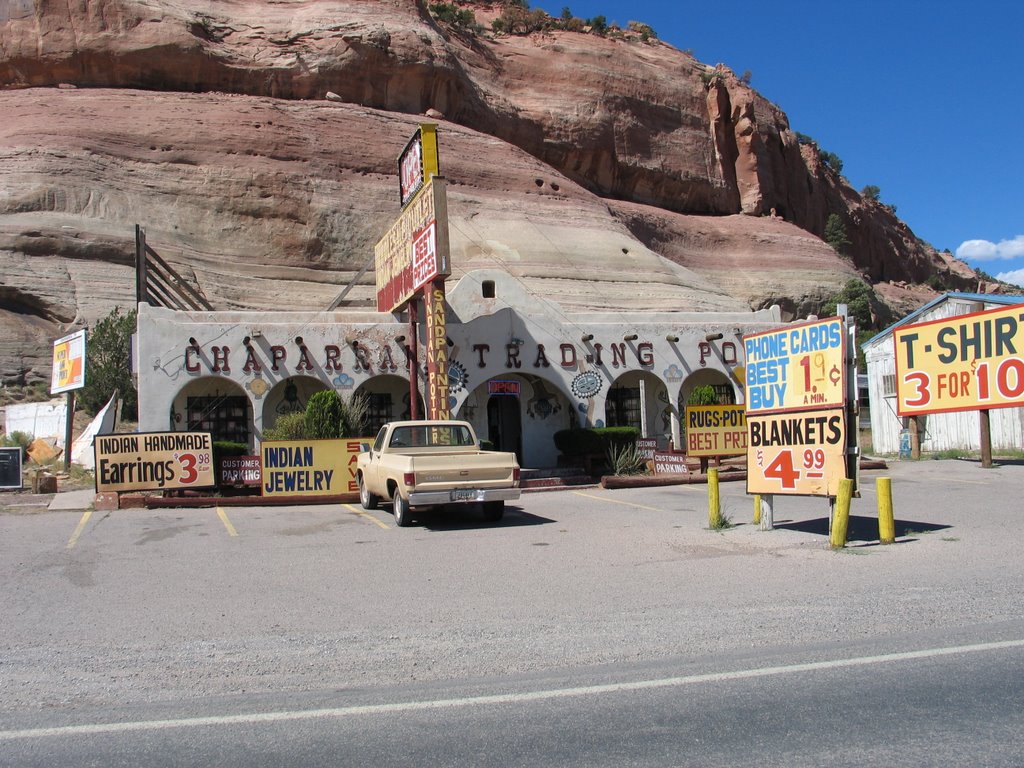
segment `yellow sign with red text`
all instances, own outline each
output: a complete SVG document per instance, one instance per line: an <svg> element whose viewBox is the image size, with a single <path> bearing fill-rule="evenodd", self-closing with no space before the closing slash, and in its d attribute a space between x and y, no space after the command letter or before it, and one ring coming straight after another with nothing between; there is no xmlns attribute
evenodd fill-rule
<svg viewBox="0 0 1024 768"><path fill-rule="evenodd" d="M1024 405L1024 304L901 327L894 331L897 412L900 416L1017 406Z"/></svg>
<svg viewBox="0 0 1024 768"><path fill-rule="evenodd" d="M733 456L746 454L747 438L746 420L743 405L713 405L701 406L687 405L685 409L686 449L687 455L697 457Z"/></svg>
<svg viewBox="0 0 1024 768"><path fill-rule="evenodd" d="M747 457L747 494L764 494L837 496L840 481L847 476L846 460L846 434L844 410L840 408L792 414L747 415L748 438Z"/></svg>

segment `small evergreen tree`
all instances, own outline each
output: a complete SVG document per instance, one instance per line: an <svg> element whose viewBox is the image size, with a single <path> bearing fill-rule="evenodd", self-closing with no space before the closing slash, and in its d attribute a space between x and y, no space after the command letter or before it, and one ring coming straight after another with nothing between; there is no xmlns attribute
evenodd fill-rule
<svg viewBox="0 0 1024 768"><path fill-rule="evenodd" d="M331 389L314 393L308 400L305 416L306 436L310 439L335 439L340 437L343 406L341 398L335 390Z"/></svg>
<svg viewBox="0 0 1024 768"><path fill-rule="evenodd" d="M843 162L835 153L824 150L820 150L820 155L824 164L830 168L837 174L841 174L843 169Z"/></svg>
<svg viewBox="0 0 1024 768"><path fill-rule="evenodd" d="M846 229L841 217L835 213L831 213L827 219L824 234L824 239L838 254L844 254L846 247L851 244L847 237Z"/></svg>
<svg viewBox="0 0 1024 768"><path fill-rule="evenodd" d="M822 310L823 315L827 317L835 316L838 304L846 304L849 316L855 321L858 329L864 330L873 328L875 323L872 311L872 302L878 301L873 288L862 280L854 278L848 281L844 286L841 291L823 305Z"/></svg>
<svg viewBox="0 0 1024 768"><path fill-rule="evenodd" d="M875 201L879 200L880 188L876 185L866 185L861 191L861 196L867 199Z"/></svg>
<svg viewBox="0 0 1024 768"><path fill-rule="evenodd" d="M122 315L116 306L106 317L98 321L87 335L85 385L78 393L78 402L87 413L94 415L106 404L115 391L119 393L123 403L122 413L125 419L137 420L137 390L131 374L131 337L136 328L136 309Z"/></svg>

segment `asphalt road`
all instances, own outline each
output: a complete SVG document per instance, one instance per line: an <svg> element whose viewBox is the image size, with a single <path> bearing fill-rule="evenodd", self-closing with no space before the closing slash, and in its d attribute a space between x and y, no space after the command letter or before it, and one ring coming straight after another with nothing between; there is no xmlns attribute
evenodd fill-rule
<svg viewBox="0 0 1024 768"><path fill-rule="evenodd" d="M427 515L415 529L394 528L386 507L368 514L354 506L0 514L4 622L0 630L0 759L4 765L993 765L1024 765L1024 607L1019 527L1024 467L1009 464L985 471L972 461L897 463L887 472L865 473L846 550L834 553L827 546L827 504L823 499L776 498L777 531L756 531L742 483L722 484L723 508L739 526L724 532L708 531L705 486L529 494L496 526L471 515ZM875 475L892 476L898 543L878 545L873 484Z"/></svg>

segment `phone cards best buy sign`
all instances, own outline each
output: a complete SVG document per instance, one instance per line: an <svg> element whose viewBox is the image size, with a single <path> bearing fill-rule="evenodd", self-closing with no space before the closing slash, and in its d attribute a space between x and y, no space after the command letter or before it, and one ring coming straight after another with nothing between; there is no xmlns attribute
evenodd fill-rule
<svg viewBox="0 0 1024 768"><path fill-rule="evenodd" d="M792 325L782 329L745 336L743 341L746 358L745 372L746 414L800 411L843 406L845 399L845 334L842 320L837 317L824 320Z"/></svg>

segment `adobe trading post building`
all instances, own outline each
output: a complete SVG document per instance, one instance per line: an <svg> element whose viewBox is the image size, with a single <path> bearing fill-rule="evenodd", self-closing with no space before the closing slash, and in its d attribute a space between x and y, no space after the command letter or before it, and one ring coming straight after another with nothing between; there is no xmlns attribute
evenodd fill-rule
<svg viewBox="0 0 1024 768"><path fill-rule="evenodd" d="M526 289L521 281L501 269L471 269L446 286L450 268L445 180L438 175L435 127L423 124L399 159L401 213L376 246L377 310L332 307L322 311L214 311L193 301L177 307L153 306L144 287L148 278L141 269L136 353L141 431L210 432L214 439L246 443L255 454L266 430L285 414L304 410L311 394L330 387L345 396L364 395L369 403L368 437L389 420L423 416L465 419L498 450L513 451L523 467L556 467L555 432L572 427L633 426L662 449L683 446L680 417L689 394L698 386L714 386L720 403L744 403L743 337L782 325L779 307L752 312L570 311ZM140 265L153 255L142 235L137 244Z"/></svg>

